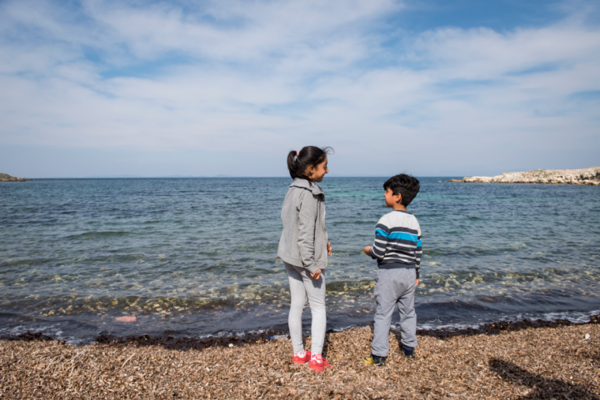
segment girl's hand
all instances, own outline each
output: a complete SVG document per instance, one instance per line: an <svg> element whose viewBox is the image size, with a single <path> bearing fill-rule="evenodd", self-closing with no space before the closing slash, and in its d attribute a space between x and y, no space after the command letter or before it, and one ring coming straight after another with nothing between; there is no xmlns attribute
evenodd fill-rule
<svg viewBox="0 0 600 400"><path fill-rule="evenodd" d="M418 286L419 282L419 279L416 279L416 283L415 286Z"/></svg>
<svg viewBox="0 0 600 400"><path fill-rule="evenodd" d="M371 247L372 246L366 246L364 249L364 251L366 255L370 255Z"/></svg>
<svg viewBox="0 0 600 400"><path fill-rule="evenodd" d="M318 280L320 277L321 273L321 269L320 269L313 273L310 273L311 277L315 280Z"/></svg>
<svg viewBox="0 0 600 400"><path fill-rule="evenodd" d="M327 247L328 255L331 256L332 256L332 247L330 242L327 243Z"/></svg>

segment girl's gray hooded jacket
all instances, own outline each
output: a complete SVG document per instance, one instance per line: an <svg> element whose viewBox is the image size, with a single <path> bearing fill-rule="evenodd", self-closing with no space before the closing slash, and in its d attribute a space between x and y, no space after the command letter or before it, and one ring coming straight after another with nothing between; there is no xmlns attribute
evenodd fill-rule
<svg viewBox="0 0 600 400"><path fill-rule="evenodd" d="M283 231L279 242L278 255L284 262L292 265L306 268L312 273L327 267L327 246L328 238L325 226L325 198L324 193L318 185L305 179L296 178L290 186L282 207L281 217L283 224Z"/></svg>

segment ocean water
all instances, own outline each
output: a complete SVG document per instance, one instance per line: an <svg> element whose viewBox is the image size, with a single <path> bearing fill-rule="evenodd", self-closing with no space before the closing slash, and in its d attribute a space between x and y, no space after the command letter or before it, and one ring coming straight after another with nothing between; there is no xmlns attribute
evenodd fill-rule
<svg viewBox="0 0 600 400"><path fill-rule="evenodd" d="M21 183L0 183L0 338L30 331L77 343L89 342L101 334L124 336L145 334L196 337L212 334L286 328L289 292L285 268L276 255L281 228L280 209L290 178L199 178L195 179L92 179L40 180ZM581 320L600 309L600 187L559 185L471 184L440 182L449 178L421 178L421 191L408 209L419 218L423 233L423 260L416 300L419 328L474 325L506 319L566 317ZM386 178L326 178L321 185L326 194L327 228L334 250L326 274L329 329L340 329L372 322L374 311L372 291L377 264L362 253L362 247L372 244L375 224L388 209L384 207L382 185ZM119 316L137 316L134 323L117 322ZM309 328L310 312L307 306L304 319Z"/></svg>

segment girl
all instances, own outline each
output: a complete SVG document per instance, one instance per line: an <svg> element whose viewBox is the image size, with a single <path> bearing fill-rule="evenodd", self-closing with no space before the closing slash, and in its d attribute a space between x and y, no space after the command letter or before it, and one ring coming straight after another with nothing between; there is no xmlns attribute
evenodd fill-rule
<svg viewBox="0 0 600 400"><path fill-rule="evenodd" d="M330 366L321 355L326 332L325 279L323 272L327 265L327 255L332 256L332 248L328 240L325 224L325 216L324 193L315 182L322 182L324 175L328 173L327 154L331 149L308 146L299 151L291 151L288 155L287 161L290 174L294 180L290 186L282 207L283 230L279 244L278 255L283 261L288 274L291 297L291 304L288 322L294 351L293 362L297 364L309 363L309 367L317 372L322 372ZM312 316L312 354L304 349L302 334L302 315L307 296L308 298Z"/></svg>

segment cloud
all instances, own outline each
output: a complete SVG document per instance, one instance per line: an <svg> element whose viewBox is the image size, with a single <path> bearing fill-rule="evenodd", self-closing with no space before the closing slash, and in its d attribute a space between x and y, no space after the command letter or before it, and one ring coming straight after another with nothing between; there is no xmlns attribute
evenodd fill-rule
<svg viewBox="0 0 600 400"><path fill-rule="evenodd" d="M0 5L0 84L4 89L0 95L0 144L16 146L47 146L176 152L193 150L249 154L277 154L308 143L335 145L340 168L348 174L380 174L397 169L399 153L417 174L442 174L470 170L499 172L506 168L548 167L559 155L566 164L595 161L588 148L599 147L597 97L577 95L600 90L600 28L577 16L568 6L562 20L541 27L517 28L503 33L486 28L464 29L454 26L412 33L395 26L393 16L405 12L400 1L363 1L156 2L84 1L80 3L9 1ZM262 166L248 173L259 175L273 174ZM569 145L555 144L568 135Z"/></svg>

